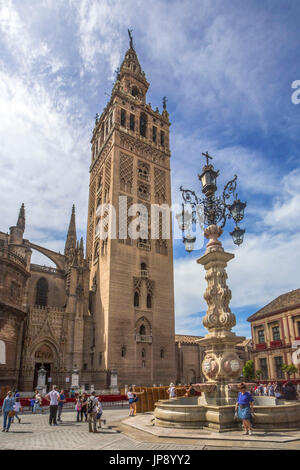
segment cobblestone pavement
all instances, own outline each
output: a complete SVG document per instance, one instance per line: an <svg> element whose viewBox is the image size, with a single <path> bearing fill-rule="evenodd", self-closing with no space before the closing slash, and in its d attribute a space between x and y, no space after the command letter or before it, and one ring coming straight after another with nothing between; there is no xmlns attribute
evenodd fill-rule
<svg viewBox="0 0 300 470"><path fill-rule="evenodd" d="M35 415L29 414L25 414L21 415L21 423L15 422L12 424L9 432L0 432L0 450L7 450L105 450L179 450L183 448L187 450L200 449L204 448L194 445L182 446L178 444L172 444L149 442L142 442L124 434L117 429L118 423L128 415L128 409L105 410L104 413L107 425L96 434L88 432L88 423L76 423L76 412L65 412L62 416L63 422L57 426L49 426L48 421L49 417L48 413Z"/></svg>
<svg viewBox="0 0 300 470"><path fill-rule="evenodd" d="M9 433L0 432L0 450L6 450L114 450L118 451L127 450L151 450L155 451L164 450L195 450L242 449L255 450L256 446L245 442L241 446L234 442L221 443L187 439L183 441L179 439L168 439L155 437L136 429L131 429L121 423L128 415L128 409L106 409L103 416L106 420L106 426L96 434L88 432L88 422L77 423L75 411L65 411L62 416L63 422L57 426L48 425L49 413L35 415L29 414L21 414L21 423L16 422L12 424ZM256 447L262 449L295 448L288 443L284 446L273 445L271 441L268 445ZM0 417L2 426L2 415ZM296 448L299 449L299 443Z"/></svg>

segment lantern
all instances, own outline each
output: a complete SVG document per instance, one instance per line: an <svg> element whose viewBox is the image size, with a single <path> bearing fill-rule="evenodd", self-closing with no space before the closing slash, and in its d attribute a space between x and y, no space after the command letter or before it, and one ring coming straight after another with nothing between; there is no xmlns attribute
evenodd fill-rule
<svg viewBox="0 0 300 470"><path fill-rule="evenodd" d="M207 165L203 168L203 172L202 174L198 176L201 181L202 185L202 191L206 196L210 196L214 194L217 188L216 183L216 179L219 174L219 171L215 171L212 165Z"/></svg>
<svg viewBox="0 0 300 470"><path fill-rule="evenodd" d="M196 239L196 237L191 235L187 235L183 240L185 246L185 250L189 253L193 251L194 250L194 246Z"/></svg>
<svg viewBox="0 0 300 470"><path fill-rule="evenodd" d="M233 231L234 232L230 232L231 237L232 236L234 244L238 245L238 246L243 243L243 239L245 231L244 229L240 229L237 225Z"/></svg>
<svg viewBox="0 0 300 470"><path fill-rule="evenodd" d="M229 208L230 213L236 223L240 222L243 219L244 215L244 210L247 204L242 202L238 199L239 200L235 200L231 206Z"/></svg>

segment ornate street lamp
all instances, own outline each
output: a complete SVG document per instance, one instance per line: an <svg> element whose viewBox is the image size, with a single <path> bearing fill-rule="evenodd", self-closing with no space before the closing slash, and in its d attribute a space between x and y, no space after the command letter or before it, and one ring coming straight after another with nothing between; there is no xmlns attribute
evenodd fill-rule
<svg viewBox="0 0 300 470"><path fill-rule="evenodd" d="M191 190L180 188L184 202L179 226L182 230L183 241L187 252L192 252L196 238L191 231L191 226L201 222L199 215L199 206L203 207L204 223L204 234L208 241L205 252L196 262L202 265L206 272L207 287L204 293L204 298L208 306L203 322L204 327L208 330L208 334L197 341L199 345L205 348L205 354L201 365L203 375L206 380L206 384L198 384L197 387L204 392L201 401L201 405L215 405L221 423L225 405L234 405L236 401L236 393L234 389L234 383L240 376L243 367L243 363L236 352L236 345L243 340L230 330L236 325L236 318L230 307L231 292L226 283L227 278L226 267L228 262L234 258L233 254L224 251L222 244L218 239L221 235L227 220L232 218L236 225L231 235L235 244L240 245L243 241L245 230L237 225L243 219L246 203L240 201L236 193L237 175L225 185L221 196L216 195L219 171L215 171L213 165L209 162L212 158L206 151L204 155L207 161L199 178L202 184L202 191L204 197L200 198Z"/></svg>
<svg viewBox="0 0 300 470"><path fill-rule="evenodd" d="M206 165L203 167L202 174L197 176L202 183L202 192L205 197L203 198L198 197L194 191L187 189L180 188L184 202L182 206L182 213L176 216L179 226L182 231L183 241L186 247L186 251L191 252L197 238L189 233L192 224L197 224L196 210L197 206L202 205L204 214L204 224L208 226L220 224L219 226L221 229L225 226L227 219L231 218L235 221L236 225L235 229L230 233L236 245L240 245L243 241L245 230L238 227L238 223L244 218L244 210L247 204L239 200L236 193L237 179L237 175L226 184L223 190L222 196L216 196L217 186L217 178L219 175L219 169L217 172L209 161L213 158L207 152L202 154L206 159ZM186 209L187 205L191 207L192 213L189 213ZM233 197L233 202L229 203Z"/></svg>

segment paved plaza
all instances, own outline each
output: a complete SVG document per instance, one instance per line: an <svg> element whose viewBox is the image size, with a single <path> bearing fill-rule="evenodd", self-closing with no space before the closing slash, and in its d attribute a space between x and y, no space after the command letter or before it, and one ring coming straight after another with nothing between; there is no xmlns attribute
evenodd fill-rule
<svg viewBox="0 0 300 470"><path fill-rule="evenodd" d="M234 450L243 449L252 450L275 449L300 449L300 432L277 433L271 432L267 434L261 432L250 438L238 432L219 434L206 432L193 435L191 431L183 433L179 430L154 429L151 423L151 414L140 415L128 419L128 409L105 409L103 417L107 418L106 426L96 434L88 432L88 422L76 423L76 413L72 411L66 411L63 415L63 422L57 426L49 426L48 421L49 417L48 413L34 415L27 413L21 415L21 423L14 422L9 433L0 433L0 450L108 450L115 451L130 450L134 451L145 450L214 450L223 449Z"/></svg>

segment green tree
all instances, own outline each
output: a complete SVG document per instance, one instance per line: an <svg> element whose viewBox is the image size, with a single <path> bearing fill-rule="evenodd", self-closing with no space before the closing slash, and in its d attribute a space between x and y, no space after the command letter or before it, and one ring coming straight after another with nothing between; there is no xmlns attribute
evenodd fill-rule
<svg viewBox="0 0 300 470"><path fill-rule="evenodd" d="M252 360L248 360L245 364L243 368L243 376L245 380L250 380L255 378L254 361Z"/></svg>
<svg viewBox="0 0 300 470"><path fill-rule="evenodd" d="M294 374L298 372L298 367L292 364L289 365L283 364L281 368L283 372L285 372L290 378L290 375Z"/></svg>

